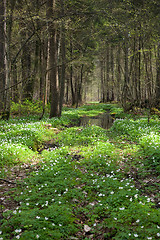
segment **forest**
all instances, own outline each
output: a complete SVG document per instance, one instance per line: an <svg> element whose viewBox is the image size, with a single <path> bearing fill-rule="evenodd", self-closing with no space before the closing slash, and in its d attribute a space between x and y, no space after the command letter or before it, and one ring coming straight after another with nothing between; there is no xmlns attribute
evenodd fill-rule
<svg viewBox="0 0 160 240"><path fill-rule="evenodd" d="M103 102L114 101L120 102L126 111L134 107L158 107L160 99L160 54L159 37L160 5L158 0L102 0L98 1L92 0L59 0L61 1L51 0L46 1L40 0L31 1L25 0L3 0L0 4L0 98L0 111L3 118L9 118L11 105L12 103L23 102L26 100L43 102L43 109L42 116L45 111L45 106L49 102L51 106L50 113L50 117L61 116L62 104L69 104L79 106L82 102L91 101L99 101Z"/></svg>
<svg viewBox="0 0 160 240"><path fill-rule="evenodd" d="M0 0L0 240L17 239L28 240L90 240L135 240L160 239L160 106L160 0L45 0Z"/></svg>

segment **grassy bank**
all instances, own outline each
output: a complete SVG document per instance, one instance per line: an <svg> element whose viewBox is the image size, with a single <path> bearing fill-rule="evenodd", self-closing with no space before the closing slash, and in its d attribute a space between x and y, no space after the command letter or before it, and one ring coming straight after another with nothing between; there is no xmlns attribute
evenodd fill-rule
<svg viewBox="0 0 160 240"><path fill-rule="evenodd" d="M130 239L160 239L159 184L159 169L160 152L159 139L160 121L152 118L149 123L147 117L143 116L130 118L123 113L122 109L114 105L99 104L86 106L77 109L65 108L61 118L39 120L35 118L12 119L7 123L1 121L1 144L0 148L1 168L1 177L6 179L9 173L4 170L11 171L11 167L26 163L34 166L30 173L12 189L12 193L5 192L6 196L11 195L16 202L16 207L6 211L2 203L3 218L1 224L0 239L24 239L39 239L44 240L57 239L113 239L117 240ZM109 109L114 117L127 117L123 119L117 119L109 130L105 130L97 126L89 126L83 127L77 126L80 116L95 116L104 112ZM45 146L51 148L45 150Z"/></svg>

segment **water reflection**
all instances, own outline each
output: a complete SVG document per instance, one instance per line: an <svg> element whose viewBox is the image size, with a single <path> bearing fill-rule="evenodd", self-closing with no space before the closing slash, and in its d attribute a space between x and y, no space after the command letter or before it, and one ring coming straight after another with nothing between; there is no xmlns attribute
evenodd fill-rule
<svg viewBox="0 0 160 240"><path fill-rule="evenodd" d="M105 114L101 114L98 116L94 117L90 117L86 116L81 118L80 121L80 126L87 126L94 125L99 126L105 129L109 129L112 125L114 120L109 113L103 113Z"/></svg>

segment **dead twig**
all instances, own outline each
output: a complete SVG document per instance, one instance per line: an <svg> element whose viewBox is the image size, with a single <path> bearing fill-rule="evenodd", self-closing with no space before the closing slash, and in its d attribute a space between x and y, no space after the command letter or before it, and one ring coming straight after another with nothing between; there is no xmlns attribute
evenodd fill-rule
<svg viewBox="0 0 160 240"><path fill-rule="evenodd" d="M10 184L17 184L17 183L9 181L9 180L4 179L0 178L0 181L6 182Z"/></svg>

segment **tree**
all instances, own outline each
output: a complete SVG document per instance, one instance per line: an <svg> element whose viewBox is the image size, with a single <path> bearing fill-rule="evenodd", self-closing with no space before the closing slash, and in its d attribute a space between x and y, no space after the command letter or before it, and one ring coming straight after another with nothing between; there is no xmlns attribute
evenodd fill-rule
<svg viewBox="0 0 160 240"><path fill-rule="evenodd" d="M56 16L56 1L54 0L47 0L47 8L48 24L49 42L49 77L50 83L51 99L51 103L50 118L54 117L59 116L59 91L58 72L57 63L58 53L57 38L57 34L56 23L51 19Z"/></svg>
<svg viewBox="0 0 160 240"><path fill-rule="evenodd" d="M4 19L5 14L4 1L1 0L0 3L0 88L2 92L0 94L0 111L3 112L4 110L4 102L5 90L4 92L5 86L5 70L4 72L5 66L5 42L4 25L4 21L5 17Z"/></svg>

